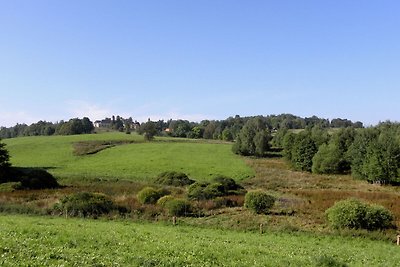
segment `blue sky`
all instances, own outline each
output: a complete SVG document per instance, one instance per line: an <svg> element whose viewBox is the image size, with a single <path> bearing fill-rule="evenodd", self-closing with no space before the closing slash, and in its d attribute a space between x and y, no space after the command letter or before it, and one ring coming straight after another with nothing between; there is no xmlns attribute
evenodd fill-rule
<svg viewBox="0 0 400 267"><path fill-rule="evenodd" d="M242 116L290 113L304 117L315 115L325 118L345 118L370 124L389 119L397 122L400 118L400 1L306 1L226 1L220 0L200 1L88 1L2 0L0 6L0 125L9 126L19 123L31 123L40 120L52 121L87 116L94 120L117 114L139 120L179 118L198 121L205 119L223 119L237 114Z"/></svg>

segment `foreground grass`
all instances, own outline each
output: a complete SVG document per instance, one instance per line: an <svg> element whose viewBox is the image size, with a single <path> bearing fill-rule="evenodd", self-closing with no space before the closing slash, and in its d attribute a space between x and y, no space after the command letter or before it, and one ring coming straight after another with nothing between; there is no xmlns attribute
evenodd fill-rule
<svg viewBox="0 0 400 267"><path fill-rule="evenodd" d="M77 180L81 180L97 178L116 179L127 179L137 181L146 181L165 171L182 171L197 180L206 180L215 175L225 175L239 180L254 176L253 170L247 166L243 160L231 152L231 145L200 142L177 141L166 138L158 138L157 142L143 143L143 137L134 134L128 135L121 133L106 133L102 134L82 135L73 136L25 137L5 140L11 156L11 161L14 166L35 167L47 168L50 172L59 178ZM112 147L92 155L78 156L73 156L73 144L82 141L128 141L134 143Z"/></svg>
<svg viewBox="0 0 400 267"><path fill-rule="evenodd" d="M49 217L39 217L0 215L0 266L59 266L63 265L72 266L315 266L319 259L326 258L353 266L396 266L400 260L400 248L388 242L366 240L357 238L327 237L312 236L304 234L264 234L236 232L232 231L199 228L177 225L177 226L158 224L140 224L127 221L109 221L81 219L69 219Z"/></svg>

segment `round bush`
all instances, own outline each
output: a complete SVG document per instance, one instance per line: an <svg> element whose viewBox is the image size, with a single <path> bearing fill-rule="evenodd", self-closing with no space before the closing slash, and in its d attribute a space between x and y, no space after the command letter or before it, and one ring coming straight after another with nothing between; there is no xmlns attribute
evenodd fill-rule
<svg viewBox="0 0 400 267"><path fill-rule="evenodd" d="M170 200L165 203L165 206L167 210L169 215L174 216L186 216L192 212L192 207L189 201L182 199L172 199L174 200Z"/></svg>
<svg viewBox="0 0 400 267"><path fill-rule="evenodd" d="M31 168L11 167L9 175L13 178L9 181L16 182L20 182L15 185L15 189L37 189L56 188L60 187L55 177L45 170L35 168Z"/></svg>
<svg viewBox="0 0 400 267"><path fill-rule="evenodd" d="M164 207L168 201L169 202L171 200L172 200L176 199L171 195L166 195L162 197L157 200L157 205Z"/></svg>
<svg viewBox="0 0 400 267"><path fill-rule="evenodd" d="M177 187L182 186L186 186L194 183L195 181L190 179L186 174L180 172L176 172L172 171L170 172L164 172L157 176L156 180L155 178L155 183L163 185L175 186Z"/></svg>
<svg viewBox="0 0 400 267"><path fill-rule="evenodd" d="M223 195L236 195L245 194L245 190L244 189L241 185L237 184L235 180L229 177L222 176L218 176L214 178L213 177L213 182L222 185L221 192L223 192Z"/></svg>
<svg viewBox="0 0 400 267"><path fill-rule="evenodd" d="M157 190L151 187L145 187L140 191L138 192L137 197L140 203L145 204L154 204L156 203L158 199L167 194L168 194L166 191L162 190Z"/></svg>
<svg viewBox="0 0 400 267"><path fill-rule="evenodd" d="M252 192L248 192L245 196L245 201L244 206L249 209L250 209L259 214L263 213L267 213L273 206L275 202L275 197L272 196L264 192L258 191L254 191Z"/></svg>
<svg viewBox="0 0 400 267"><path fill-rule="evenodd" d="M330 208L326 210L326 214L329 222L332 227L336 229L344 228L357 229L362 229L373 230L389 228L392 224L393 219L393 215L387 210L383 206L371 205L364 203L359 200L355 199L350 199L346 200L340 201Z"/></svg>
<svg viewBox="0 0 400 267"><path fill-rule="evenodd" d="M97 216L102 214L106 214L115 209L114 204L110 198L103 194L97 193L81 192L67 196L62 199L60 204L58 204L55 208L67 213L68 215L73 216Z"/></svg>

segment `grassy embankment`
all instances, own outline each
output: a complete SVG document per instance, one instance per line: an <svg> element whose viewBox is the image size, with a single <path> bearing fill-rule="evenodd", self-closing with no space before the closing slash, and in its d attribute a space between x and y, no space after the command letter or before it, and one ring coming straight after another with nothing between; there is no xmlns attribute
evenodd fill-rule
<svg viewBox="0 0 400 267"><path fill-rule="evenodd" d="M126 221L111 221L55 218L51 217L8 216L0 215L0 266L7 266L180 266L316 266L320 263L336 262L353 266L396 266L400 261L399 248L386 242L369 240L358 238L329 237L315 236L298 233L263 234L212 229L201 229L189 226L143 223L139 224Z"/></svg>
<svg viewBox="0 0 400 267"><path fill-rule="evenodd" d="M135 181L148 181L164 171L180 171L185 173L195 180L206 180L213 176L220 174L239 180L254 176L254 172L237 156L231 153L231 145L222 143L217 145L213 142L204 142L184 139L158 138L153 142L147 143L143 142L143 137L135 134L129 135L121 133L106 133L100 134L70 136L28 137L4 140L11 155L11 161L14 166L33 167L41 167L45 168L59 179L69 182L76 182L98 178L103 179L125 179ZM105 149L95 154L82 156L75 156L73 152L75 144L84 141L118 141L133 142Z"/></svg>

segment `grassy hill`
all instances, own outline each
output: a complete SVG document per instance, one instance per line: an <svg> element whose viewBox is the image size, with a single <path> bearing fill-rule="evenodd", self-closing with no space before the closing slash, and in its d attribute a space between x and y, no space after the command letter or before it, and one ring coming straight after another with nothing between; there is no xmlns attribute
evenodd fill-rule
<svg viewBox="0 0 400 267"><path fill-rule="evenodd" d="M167 266L340 266L331 263L347 264L351 266L396 266L400 261L399 248L388 243L357 238L348 238L328 236L315 236L303 234L273 233L265 233L261 235L257 233L198 228L189 226L142 223L140 224L129 221L111 221L19 216L0 216L0 266Z"/></svg>
<svg viewBox="0 0 400 267"><path fill-rule="evenodd" d="M137 181L145 181L156 176L160 173L166 171L180 171L197 180L206 180L213 176L221 174L239 180L254 176L253 170L238 156L231 153L231 144L221 143L217 145L213 142L164 138L158 138L153 142L147 143L143 142L143 137L134 134L128 135L121 133L105 133L101 134L81 135L72 136L27 137L4 140L11 155L11 161L14 166L35 167L42 167L47 169L56 176L63 179L81 180L97 178L127 179ZM81 142L93 142L96 141L114 141L127 142L124 144L111 147L94 154L81 156L73 155L74 144Z"/></svg>

